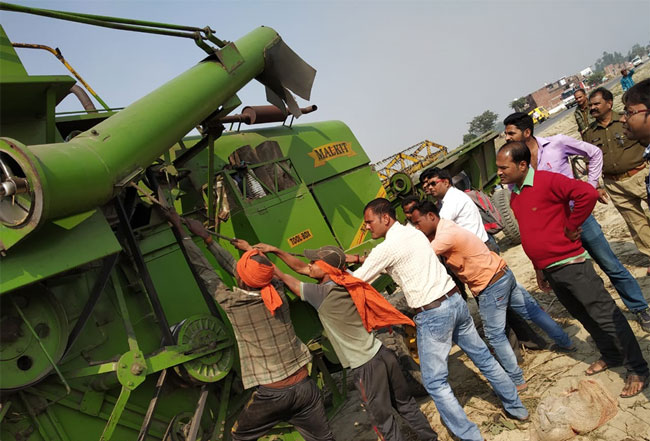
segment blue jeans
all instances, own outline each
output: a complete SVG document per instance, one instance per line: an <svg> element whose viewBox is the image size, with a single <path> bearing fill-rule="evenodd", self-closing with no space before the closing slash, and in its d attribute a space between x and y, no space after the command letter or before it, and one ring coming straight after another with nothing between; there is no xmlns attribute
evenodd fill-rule
<svg viewBox="0 0 650 441"><path fill-rule="evenodd" d="M582 225L581 239L583 246L597 264L609 278L612 284L618 293L621 299L628 309L633 312L639 312L648 308L648 304L644 297L639 285L636 280L617 258L603 234L600 225L591 214Z"/></svg>
<svg viewBox="0 0 650 441"><path fill-rule="evenodd" d="M448 356L453 343L457 344L470 358L488 380L508 413L519 418L525 418L528 414L519 397L515 386L503 369L490 353L489 349L478 334L466 303L460 295L453 295L437 308L418 313L414 318L417 328L418 349L424 385L434 401L443 422L455 436L463 440L482 441L483 439L477 426L470 421L454 395L447 381L448 373Z"/></svg>
<svg viewBox="0 0 650 441"><path fill-rule="evenodd" d="M481 292L478 299L479 311L481 317L486 338L494 350L496 356L506 372L516 385L524 384L525 382L522 369L518 365L516 357L505 333L506 311L508 305L521 317L527 320L531 320L559 345L567 348L572 345L570 338L555 321L547 314L521 285L517 283L511 270L507 269L504 276Z"/></svg>

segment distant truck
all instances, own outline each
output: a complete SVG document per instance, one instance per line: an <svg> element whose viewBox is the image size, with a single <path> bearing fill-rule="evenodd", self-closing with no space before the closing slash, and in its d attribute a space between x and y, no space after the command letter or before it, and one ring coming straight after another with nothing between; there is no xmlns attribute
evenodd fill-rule
<svg viewBox="0 0 650 441"><path fill-rule="evenodd" d="M568 109L573 107L578 104L577 103L575 99L574 94L576 90L573 88L571 88L564 91L561 96L564 106Z"/></svg>
<svg viewBox="0 0 650 441"><path fill-rule="evenodd" d="M640 56L636 55L631 61L631 62L635 68L636 67L642 64L643 62Z"/></svg>

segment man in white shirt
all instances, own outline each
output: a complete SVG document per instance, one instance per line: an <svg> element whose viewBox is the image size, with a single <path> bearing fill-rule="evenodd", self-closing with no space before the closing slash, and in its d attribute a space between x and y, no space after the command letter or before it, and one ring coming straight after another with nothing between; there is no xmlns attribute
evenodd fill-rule
<svg viewBox="0 0 650 441"><path fill-rule="evenodd" d="M490 248L488 235L485 229L479 210L469 196L452 185L452 179L450 173L446 170L435 168L424 171L420 178L425 192L435 198L439 203L439 218L451 220L458 225L468 230L476 235Z"/></svg>
<svg viewBox="0 0 650 441"><path fill-rule="evenodd" d="M454 395L447 381L448 373L447 362L452 343L458 344L485 376L502 402L508 414L519 420L528 420L528 412L521 402L515 385L495 359L477 332L465 302L458 293L458 289L433 251L425 235L410 225L403 226L396 221L395 210L387 199L379 198L367 204L364 210L364 223L374 239L385 238L363 261L363 265L354 272L354 276L369 283L384 270L401 286L407 302L416 312L414 319L417 328L418 348L421 369L425 387L433 399L444 423L461 440L478 441L484 440L477 426L470 421Z"/></svg>

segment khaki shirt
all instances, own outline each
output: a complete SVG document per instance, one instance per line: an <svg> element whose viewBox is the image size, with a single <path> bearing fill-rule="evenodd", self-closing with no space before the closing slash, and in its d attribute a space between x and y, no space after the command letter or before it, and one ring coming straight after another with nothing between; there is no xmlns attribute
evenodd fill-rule
<svg viewBox="0 0 650 441"><path fill-rule="evenodd" d="M584 135L584 140L600 148L603 152L603 175L612 175L621 174L638 167L644 164L643 154L644 148L638 141L628 139L625 135L623 125L620 121L620 115L616 112L612 111L612 118L610 122L607 126L603 126L600 122L594 121L589 127Z"/></svg>
<svg viewBox="0 0 650 441"><path fill-rule="evenodd" d="M589 111L589 107L583 110L578 106L574 112L574 116L578 127L579 133L584 136L584 132L586 131L590 124L596 120L592 117Z"/></svg>

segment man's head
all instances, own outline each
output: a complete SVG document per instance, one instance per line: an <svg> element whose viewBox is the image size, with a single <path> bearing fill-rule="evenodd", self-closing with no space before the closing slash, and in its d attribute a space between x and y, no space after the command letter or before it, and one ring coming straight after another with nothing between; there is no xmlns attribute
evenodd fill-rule
<svg viewBox="0 0 650 441"><path fill-rule="evenodd" d="M502 184L514 184L521 185L528 172L531 157L531 153L525 143L518 141L510 141L500 148L496 157L497 172Z"/></svg>
<svg viewBox="0 0 650 441"><path fill-rule="evenodd" d="M620 70L622 76L627 76L628 72L629 71L625 68L623 68L622 70L621 68L621 72Z"/></svg>
<svg viewBox="0 0 650 441"><path fill-rule="evenodd" d="M645 79L632 87L623 95L623 102L625 106L625 112L621 120L624 126L626 136L630 139L637 140L645 146L650 145L650 79Z"/></svg>
<svg viewBox="0 0 650 441"><path fill-rule="evenodd" d="M401 206L407 220L411 221L412 212L415 207L419 202L419 198L413 195L409 195L401 200Z"/></svg>
<svg viewBox="0 0 650 441"><path fill-rule="evenodd" d="M533 137L534 129L534 123L531 116L522 112L516 112L505 118L504 123L505 128L504 131L506 137L506 141L518 141L525 142Z"/></svg>
<svg viewBox="0 0 650 441"><path fill-rule="evenodd" d="M574 93L574 97L579 107L584 109L588 104L588 101L586 93L584 89L580 88L581 89L577 89Z"/></svg>
<svg viewBox="0 0 650 441"><path fill-rule="evenodd" d="M436 205L428 201L424 201L417 205L413 212L412 221L413 225L419 230L423 232L430 240L432 240L437 228L440 219Z"/></svg>
<svg viewBox="0 0 650 441"><path fill-rule="evenodd" d="M346 257L344 252L340 247L327 245L317 249L306 249L303 253L305 257L311 261L309 268L309 276L315 279L321 280L327 275L319 266L314 264L315 261L323 261L334 268L341 269L345 269Z"/></svg>
<svg viewBox="0 0 650 441"><path fill-rule="evenodd" d="M452 187L452 178L450 173L446 170L435 167L426 171L426 179L423 183L423 188L426 193L431 195L440 201L445 196L450 187Z"/></svg>
<svg viewBox="0 0 650 441"><path fill-rule="evenodd" d="M364 209L364 221L366 229L371 232L371 237L374 239L385 237L386 233L395 222L396 220L396 215L395 210L389 201L384 198L377 198L367 204Z"/></svg>
<svg viewBox="0 0 650 441"><path fill-rule="evenodd" d="M256 290L270 283L273 276L273 265L267 257L255 250L244 253L244 254L237 263L235 275L238 287L245 290Z"/></svg>
<svg viewBox="0 0 650 441"><path fill-rule="evenodd" d="M600 87L591 92L589 96L590 114L600 121L608 118L613 107L613 96L611 92L604 87Z"/></svg>

